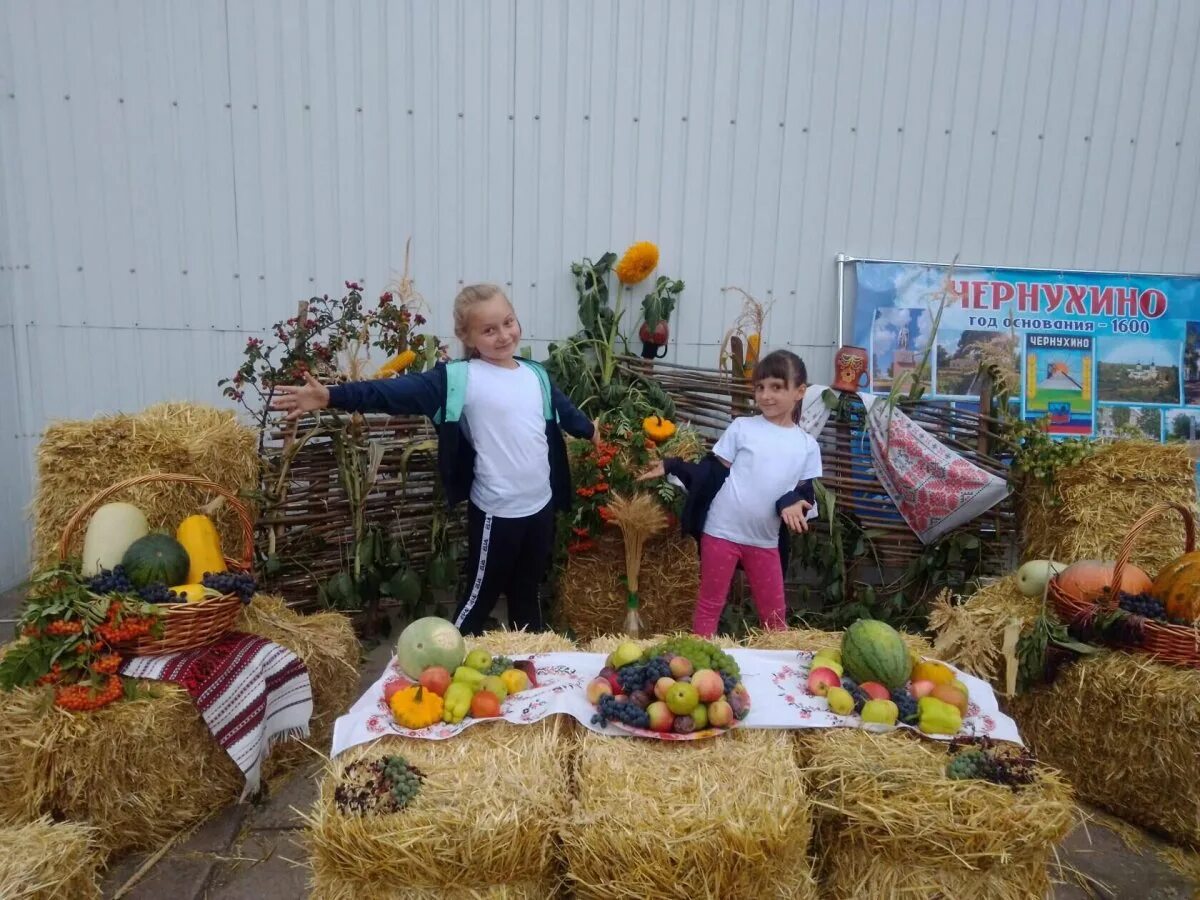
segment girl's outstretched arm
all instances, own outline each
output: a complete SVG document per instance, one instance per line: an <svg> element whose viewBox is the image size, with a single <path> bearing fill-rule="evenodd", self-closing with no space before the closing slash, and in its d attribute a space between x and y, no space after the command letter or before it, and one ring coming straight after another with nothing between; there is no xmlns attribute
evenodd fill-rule
<svg viewBox="0 0 1200 900"><path fill-rule="evenodd" d="M587 418L560 389L552 385L551 390L552 405L557 415L562 429L572 436L583 439L590 440L595 444L599 444L600 434L598 423Z"/></svg>

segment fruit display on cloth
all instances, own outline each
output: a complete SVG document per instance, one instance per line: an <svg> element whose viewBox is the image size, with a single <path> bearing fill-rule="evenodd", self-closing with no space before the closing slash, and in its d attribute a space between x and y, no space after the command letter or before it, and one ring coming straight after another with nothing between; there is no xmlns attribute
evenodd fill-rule
<svg viewBox="0 0 1200 900"><path fill-rule="evenodd" d="M467 718L494 718L501 716L501 705L508 696L519 693L536 684L536 667L529 661L515 661L504 656L494 656L480 647L467 652L464 639L452 622L435 617L426 617L409 624L397 639L396 666L409 681L396 681L385 688L385 698L398 725L415 731L440 723L455 725Z"/></svg>
<svg viewBox="0 0 1200 900"><path fill-rule="evenodd" d="M858 715L865 730L884 731L907 724L929 735L957 735L968 712L968 688L958 679L954 670L941 662L920 659L909 651L899 633L888 624L873 620L859 620L844 632L841 648L825 648L815 654L811 663L806 687L810 695L825 698L831 711L842 716Z"/></svg>
<svg viewBox="0 0 1200 900"><path fill-rule="evenodd" d="M632 642L621 643L607 658L604 666L586 688L588 701L598 709L591 722L602 727L610 723L637 735L670 740L689 740L714 736L734 727L749 714L750 696L741 681L738 666L731 657L709 642L697 637L675 637L644 650Z"/></svg>

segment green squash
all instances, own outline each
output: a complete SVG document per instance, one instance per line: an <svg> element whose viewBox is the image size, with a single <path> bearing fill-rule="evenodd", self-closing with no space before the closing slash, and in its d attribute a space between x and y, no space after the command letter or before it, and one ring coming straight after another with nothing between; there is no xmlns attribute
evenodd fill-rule
<svg viewBox="0 0 1200 900"><path fill-rule="evenodd" d="M157 583L167 586L185 583L190 565L189 555L181 543L169 535L161 534L150 534L135 541L124 554L121 562L130 581L138 589Z"/></svg>

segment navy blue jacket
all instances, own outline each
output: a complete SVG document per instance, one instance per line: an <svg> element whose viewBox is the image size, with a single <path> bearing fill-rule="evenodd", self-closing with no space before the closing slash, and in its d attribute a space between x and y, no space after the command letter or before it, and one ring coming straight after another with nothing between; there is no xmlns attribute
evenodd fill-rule
<svg viewBox="0 0 1200 900"><path fill-rule="evenodd" d="M440 363L427 372L409 374L396 378L348 383L331 387L329 406L350 412L379 412L394 415L422 415L433 420L446 403L447 377L445 364ZM570 508L573 497L570 471L563 431L576 437L590 440L594 433L594 425L558 388L551 386L551 402L558 421L546 420L553 502L556 509L564 511ZM475 450L463 435L459 421L438 425L438 465L448 505L452 507L469 498L474 476Z"/></svg>
<svg viewBox="0 0 1200 900"><path fill-rule="evenodd" d="M690 463L678 458L665 458L664 465L666 475L675 477L684 485L687 495L681 517L681 527L684 534L689 535L699 542L703 534L706 520L711 504L728 477L729 469L718 457L709 452L699 463ZM815 492L811 481L804 481L778 499L776 503L777 513L801 499L815 505ZM783 568L786 573L790 552L790 531L781 521L779 541L779 548Z"/></svg>

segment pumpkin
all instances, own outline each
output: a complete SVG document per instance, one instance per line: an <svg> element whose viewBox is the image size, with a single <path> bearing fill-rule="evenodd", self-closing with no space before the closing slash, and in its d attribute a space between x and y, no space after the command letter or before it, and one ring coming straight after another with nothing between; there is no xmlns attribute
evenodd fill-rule
<svg viewBox="0 0 1200 900"><path fill-rule="evenodd" d="M1200 551L1194 551L1184 555L1170 563L1161 571L1151 586L1150 594L1164 605L1168 618L1193 622L1200 619Z"/></svg>
<svg viewBox="0 0 1200 900"><path fill-rule="evenodd" d="M643 420L643 429L647 436L658 443L668 440L675 434L676 430L674 423L660 416L650 416Z"/></svg>
<svg viewBox="0 0 1200 900"><path fill-rule="evenodd" d="M1092 560L1084 560L1072 564L1055 577L1056 584L1067 593L1087 601L1095 600L1107 589L1112 587L1112 580L1115 563ZM1135 565L1127 564L1123 570L1122 582L1116 589L1128 594L1135 595L1149 592L1152 586L1152 581L1144 571Z"/></svg>
<svg viewBox="0 0 1200 900"><path fill-rule="evenodd" d="M893 690L903 687L908 680L912 667L912 660L908 649L899 633L888 624L880 621L861 619L853 624L845 631L842 641L842 662L845 673L860 684L867 682L878 682Z"/></svg>
<svg viewBox="0 0 1200 900"><path fill-rule="evenodd" d="M193 515L183 519L176 532L176 538L188 553L189 559L189 568L186 579L189 584L199 584L206 574L224 573L227 569L218 534L214 524L207 515Z"/></svg>
<svg viewBox="0 0 1200 900"><path fill-rule="evenodd" d="M98 574L101 569L111 570L121 563L125 553L133 543L149 533L149 526L143 513L130 503L117 502L103 505L96 510L89 521L84 540L81 568L82 574L89 578Z"/></svg>
<svg viewBox="0 0 1200 900"><path fill-rule="evenodd" d="M420 729L441 721L443 709L443 699L435 693L419 685L400 690L391 696L389 705L396 721L405 728Z"/></svg>
<svg viewBox="0 0 1200 900"><path fill-rule="evenodd" d="M143 588L155 583L165 585L185 583L190 567L190 563L187 551L176 539L164 534L150 534L135 541L123 555L122 564L131 583L137 588Z"/></svg>
<svg viewBox="0 0 1200 900"><path fill-rule="evenodd" d="M407 349L387 360L372 376L376 379L387 378L405 371L416 359L417 354L412 349Z"/></svg>
<svg viewBox="0 0 1200 900"><path fill-rule="evenodd" d="M428 666L440 666L452 672L462 665L466 655L466 647L462 635L452 622L436 617L424 617L409 624L400 635L396 649L397 665L404 674L416 681Z"/></svg>

